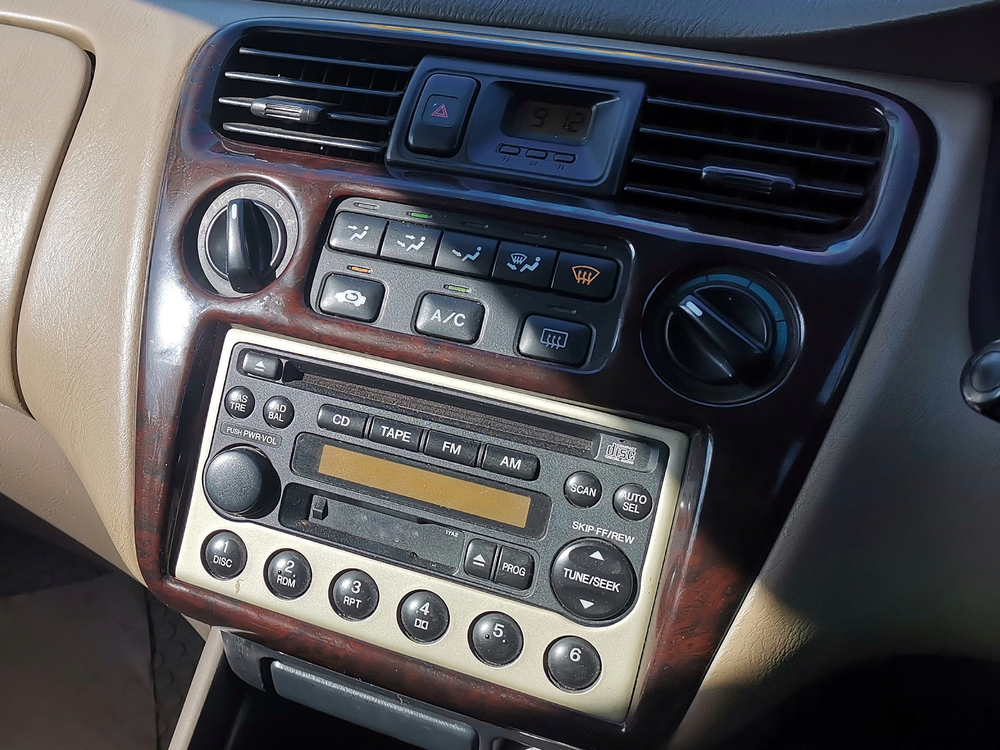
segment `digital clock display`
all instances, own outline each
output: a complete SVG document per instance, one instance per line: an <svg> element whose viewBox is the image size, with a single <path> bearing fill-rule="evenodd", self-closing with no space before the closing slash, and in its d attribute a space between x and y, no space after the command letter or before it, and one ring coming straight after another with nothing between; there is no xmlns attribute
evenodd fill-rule
<svg viewBox="0 0 1000 750"><path fill-rule="evenodd" d="M555 103L532 99L521 99L517 103L513 118L510 122L509 135L527 138L538 138L576 144L583 143L589 135L593 116L593 107Z"/></svg>

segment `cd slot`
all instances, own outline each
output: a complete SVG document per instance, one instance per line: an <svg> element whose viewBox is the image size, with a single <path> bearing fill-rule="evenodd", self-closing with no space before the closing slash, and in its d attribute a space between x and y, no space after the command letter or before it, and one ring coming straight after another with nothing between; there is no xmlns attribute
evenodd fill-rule
<svg viewBox="0 0 1000 750"><path fill-rule="evenodd" d="M280 514L280 523L287 528L343 546L434 572L449 575L455 574L461 565L465 539L465 532L439 524L388 512L340 497L315 494L305 488L295 486L289 488L283 501Z"/></svg>

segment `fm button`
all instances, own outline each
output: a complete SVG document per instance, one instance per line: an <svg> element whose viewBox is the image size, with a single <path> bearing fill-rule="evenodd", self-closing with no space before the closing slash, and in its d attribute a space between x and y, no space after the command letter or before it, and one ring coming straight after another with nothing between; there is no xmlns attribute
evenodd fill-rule
<svg viewBox="0 0 1000 750"><path fill-rule="evenodd" d="M594 621L610 619L624 611L631 603L636 587L635 573L627 557L616 547L604 541L593 539L579 539L564 547L558 554L553 564L550 576L553 592L561 604L573 614L583 619Z"/></svg>

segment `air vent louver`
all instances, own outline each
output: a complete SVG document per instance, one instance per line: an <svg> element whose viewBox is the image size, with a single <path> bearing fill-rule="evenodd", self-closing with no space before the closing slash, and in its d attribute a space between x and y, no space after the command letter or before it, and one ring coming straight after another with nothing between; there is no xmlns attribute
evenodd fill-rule
<svg viewBox="0 0 1000 750"><path fill-rule="evenodd" d="M642 110L621 197L629 203L704 221L722 221L757 231L829 236L845 230L866 214L879 176L887 135L887 124L880 114L863 99L809 90L745 85L739 89L716 86L703 80L701 87L652 87Z"/></svg>
<svg viewBox="0 0 1000 750"><path fill-rule="evenodd" d="M421 55L405 47L360 40L276 32L262 32L246 36L228 57L216 88L212 125L230 139L360 161L380 161L406 85Z"/></svg>

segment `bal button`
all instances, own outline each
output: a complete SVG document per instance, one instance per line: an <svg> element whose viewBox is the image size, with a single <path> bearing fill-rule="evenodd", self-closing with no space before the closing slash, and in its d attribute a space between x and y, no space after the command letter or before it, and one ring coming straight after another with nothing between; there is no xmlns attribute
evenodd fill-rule
<svg viewBox="0 0 1000 750"><path fill-rule="evenodd" d="M278 551L270 560L266 570L266 582L270 591L280 598L288 600L297 598L303 595L309 587L311 582L311 567L303 555L293 550Z"/></svg>
<svg viewBox="0 0 1000 750"><path fill-rule="evenodd" d="M290 400L282 396L275 396L268 400L265 404L263 412L265 422L272 427L279 429L284 429L290 425L294 417L294 408Z"/></svg>
<svg viewBox="0 0 1000 750"><path fill-rule="evenodd" d="M614 494L613 504L618 515L627 520L638 521L645 519L651 512L653 505L653 500L651 495L646 489L639 485L630 483L619 487Z"/></svg>
<svg viewBox="0 0 1000 750"><path fill-rule="evenodd" d="M577 471L569 476L564 485L564 495L570 503L578 507L587 508L594 506L600 499L602 495L602 487L598 478L588 471Z"/></svg>
<svg viewBox="0 0 1000 750"><path fill-rule="evenodd" d="M255 399L253 393L247 388L241 386L237 386L229 390L225 398L225 409L230 416L237 419L243 419L251 415L255 407Z"/></svg>
<svg viewBox="0 0 1000 750"><path fill-rule="evenodd" d="M210 537L203 548L203 563L206 569L213 577L223 580L232 579L240 575L246 566L247 558L247 550L239 536L232 532L226 531L220 531Z"/></svg>
<svg viewBox="0 0 1000 750"><path fill-rule="evenodd" d="M555 558L550 576L551 585L555 596L564 607L578 617L593 621L609 619L623 612L631 602L636 586L635 574L631 564L622 551L607 542L594 539L579 539L564 547Z"/></svg>

